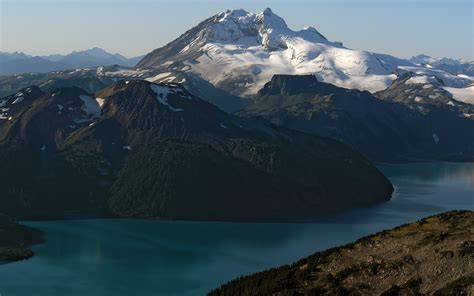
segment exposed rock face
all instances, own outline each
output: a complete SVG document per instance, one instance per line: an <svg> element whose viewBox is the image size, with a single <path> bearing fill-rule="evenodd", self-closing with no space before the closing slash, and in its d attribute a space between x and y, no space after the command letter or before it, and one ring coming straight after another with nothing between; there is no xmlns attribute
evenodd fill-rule
<svg viewBox="0 0 474 296"><path fill-rule="evenodd" d="M395 102L406 106L411 109L419 112L423 114L427 114L441 110L450 111L459 117L474 120L474 105L467 100L465 102L457 100L451 93L444 89L444 82L436 77L426 77L410 73L406 73L393 82L391 86L384 90L375 93L374 96L389 102ZM474 92L471 91L471 100L473 100Z"/></svg>
<svg viewBox="0 0 474 296"><path fill-rule="evenodd" d="M314 75L275 75L258 93L254 103L237 114L246 117L262 117L278 125L316 135L334 138L352 146L373 160L392 161L402 161L422 159L455 160L470 161L474 159L474 121L462 115L460 110L469 113L473 106L457 102L453 108L450 98L444 97L430 103L425 103L422 110L415 108L410 104L405 104L386 98L382 100L365 91L346 89L318 81Z"/></svg>
<svg viewBox="0 0 474 296"><path fill-rule="evenodd" d="M295 263L237 279L213 291L208 295L411 295L471 295L474 291L474 211L454 211L426 218L412 224L405 225L364 238L353 243L314 254Z"/></svg>
<svg viewBox="0 0 474 296"><path fill-rule="evenodd" d="M21 107L11 114L13 119L0 121L0 161L5 169L0 171L0 181L4 193L1 197L0 210L15 217L42 218L61 218L70 215L112 215L147 218L257 221L303 221L329 211L372 204L388 200L393 189L388 180L360 154L339 142L277 127L260 120L245 120L224 112L174 84L155 84L144 81L132 80L119 82L93 95L89 94L78 88L61 88L48 93L38 93L36 99L23 101ZM6 102L6 106L11 106L11 97Z"/></svg>

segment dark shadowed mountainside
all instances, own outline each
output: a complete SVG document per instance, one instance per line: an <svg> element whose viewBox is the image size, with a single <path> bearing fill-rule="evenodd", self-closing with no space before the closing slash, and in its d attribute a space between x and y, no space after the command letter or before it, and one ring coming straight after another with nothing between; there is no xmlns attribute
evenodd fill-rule
<svg viewBox="0 0 474 296"><path fill-rule="evenodd" d="M293 76L289 75L276 75L258 93L254 104L239 112L239 115L247 118L262 117L277 125L316 135L337 139L360 151L372 160L391 161L401 161L426 159L470 161L474 159L474 121L460 115L459 109L446 104L431 104L426 113L400 103L382 100L365 91L344 89L327 83L318 82L314 75ZM469 109L466 103L462 105Z"/></svg>
<svg viewBox="0 0 474 296"><path fill-rule="evenodd" d="M274 126L262 120L245 120L226 113L175 84L157 84L136 80L118 82L92 95L77 87L61 88L45 93L34 86L2 99L4 119L0 121L0 160L7 169L1 171L0 180L3 191L0 211L15 217L30 218L41 218L107 215L150 218L249 221L306 221L320 214L349 207L370 205L388 200L393 189L389 181L361 155L342 143L326 138L316 137Z"/></svg>

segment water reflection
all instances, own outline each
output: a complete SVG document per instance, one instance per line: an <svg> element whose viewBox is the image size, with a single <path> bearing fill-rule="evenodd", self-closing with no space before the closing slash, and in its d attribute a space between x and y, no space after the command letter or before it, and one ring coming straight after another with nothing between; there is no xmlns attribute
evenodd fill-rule
<svg viewBox="0 0 474 296"><path fill-rule="evenodd" d="M346 243L371 233L416 220L425 216L453 209L474 209L474 164L423 163L400 165L384 165L380 167L390 178L396 189L391 201L372 208L354 210L320 223L304 224L271 224L149 221L137 220L96 220L33 222L26 223L40 228L47 233L47 243L35 247L36 256L29 260L0 266L0 294L5 295L164 295L203 295L207 291L235 277L293 261L319 250Z"/></svg>

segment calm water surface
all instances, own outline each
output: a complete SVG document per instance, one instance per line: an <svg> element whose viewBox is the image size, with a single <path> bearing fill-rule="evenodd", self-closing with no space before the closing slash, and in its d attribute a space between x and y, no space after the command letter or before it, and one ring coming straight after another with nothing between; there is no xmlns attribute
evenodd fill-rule
<svg viewBox="0 0 474 296"><path fill-rule="evenodd" d="M251 273L274 266L294 261L313 252L352 241L362 236L401 224L413 221L425 216L453 209L474 209L474 163L424 163L420 164L385 165L379 167L397 187L391 202L372 208L355 210L327 221L308 224L273 224L147 221L137 220L94 220L35 222L25 222L25 224L42 229L46 234L46 243L33 247L36 254L32 259L0 266L0 296L24 295L203 295L211 289L239 275Z"/></svg>

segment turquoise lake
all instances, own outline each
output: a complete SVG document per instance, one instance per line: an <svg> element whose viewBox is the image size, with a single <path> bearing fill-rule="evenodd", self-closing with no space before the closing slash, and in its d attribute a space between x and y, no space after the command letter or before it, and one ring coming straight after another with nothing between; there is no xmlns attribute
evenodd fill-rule
<svg viewBox="0 0 474 296"><path fill-rule="evenodd" d="M390 202L371 208L353 210L343 215L315 223L295 224L193 222L127 220L108 220L102 219L30 222L23 223L43 230L46 234L46 243L33 247L36 254L32 259L0 266L0 296L36 295L203 295L208 291L238 276L255 272L271 267L291 262L320 250L346 243L377 231L416 220L425 216L453 209L474 209L474 163L417 163L412 164L382 165L378 167L389 177L396 189Z"/></svg>

